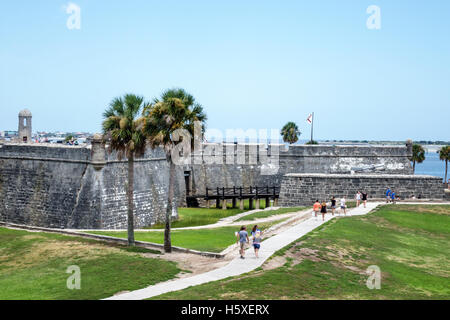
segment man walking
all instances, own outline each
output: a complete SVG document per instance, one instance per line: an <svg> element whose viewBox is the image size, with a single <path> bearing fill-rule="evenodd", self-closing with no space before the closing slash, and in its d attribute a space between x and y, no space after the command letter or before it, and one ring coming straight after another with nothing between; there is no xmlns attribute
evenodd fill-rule
<svg viewBox="0 0 450 320"><path fill-rule="evenodd" d="M249 243L249 239L247 231L245 226L242 226L240 230L237 235L237 242L239 245L240 251L239 249L241 259L246 259L244 258L245 252L245 243Z"/></svg>
<svg viewBox="0 0 450 320"><path fill-rule="evenodd" d="M388 188L386 192L386 203L389 203L391 195L391 190L388 186Z"/></svg>
<svg viewBox="0 0 450 320"><path fill-rule="evenodd" d="M396 195L394 191L391 191L391 199L393 204L395 204L396 196Z"/></svg>

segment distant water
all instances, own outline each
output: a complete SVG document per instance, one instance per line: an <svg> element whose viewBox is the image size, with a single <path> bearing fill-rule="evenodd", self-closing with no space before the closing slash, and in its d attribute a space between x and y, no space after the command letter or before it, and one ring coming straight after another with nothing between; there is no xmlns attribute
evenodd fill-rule
<svg viewBox="0 0 450 320"><path fill-rule="evenodd" d="M428 153L428 151L425 155L426 160L422 163L416 163L415 173L440 177L443 179L445 174L445 162L440 160L439 158L439 154L435 152L432 152ZM448 175L447 180L449 178L450 178ZM450 172L448 174L450 176Z"/></svg>

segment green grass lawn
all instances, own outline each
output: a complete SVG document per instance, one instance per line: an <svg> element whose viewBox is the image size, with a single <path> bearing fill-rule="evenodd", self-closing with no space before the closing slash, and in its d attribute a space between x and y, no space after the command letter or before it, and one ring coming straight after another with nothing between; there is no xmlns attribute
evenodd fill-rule
<svg viewBox="0 0 450 320"><path fill-rule="evenodd" d="M245 211L241 210L228 208L230 209L225 210L213 208L210 209L206 208L178 208L179 218L178 220L171 223L171 228L176 228L196 226L200 226L204 225L213 224L219 221L220 219L236 215ZM163 229L165 224L156 224L151 227L151 229Z"/></svg>
<svg viewBox="0 0 450 320"><path fill-rule="evenodd" d="M172 230L171 235L172 245L201 251L216 252L220 252L236 242L235 232L239 230L239 227L232 226L230 227L224 227L209 229L185 230ZM164 235L163 231L135 231L135 240L164 244ZM88 233L90 233L110 236L122 238L127 238L127 232L123 231L93 231ZM286 219L281 219L269 223L259 224L260 229L263 230L275 224L279 223ZM247 229L249 232L254 225L247 225Z"/></svg>
<svg viewBox="0 0 450 320"><path fill-rule="evenodd" d="M235 221L249 221L268 217L272 216L277 215L295 212L300 211L306 209L306 207L295 207L293 208L282 208L274 210L267 210L258 212L245 216L241 217Z"/></svg>
<svg viewBox="0 0 450 320"><path fill-rule="evenodd" d="M200 226L217 223L220 219L236 215L248 210L249 210L249 199L244 200L244 211L237 208L232 208L231 201L228 201L227 210L223 210L222 208L186 208L182 207L178 208L179 217L178 220L172 222L171 227L176 228L196 226ZM163 229L165 224L159 223L147 228L150 229ZM265 209L265 200L261 198L261 209ZM237 202L237 206L239 206L239 202ZM255 203L253 207L255 209Z"/></svg>
<svg viewBox="0 0 450 320"><path fill-rule="evenodd" d="M365 216L359 216L333 219L286 248L281 250L261 268L244 275L193 287L156 297L154 299L450 299L450 288L449 284L450 270L450 206L402 205L389 205L381 208ZM366 269L372 265L378 265L382 272L381 289L369 290L366 285L367 278Z"/></svg>
<svg viewBox="0 0 450 320"><path fill-rule="evenodd" d="M174 263L159 259L146 257L142 254L151 254L155 251L142 248L131 248L106 244L98 241L43 232L32 232L0 228L0 300L33 299L98 299L107 297L124 290L136 290L157 283L174 278L180 271ZM66 273L67 268L72 265L79 266L81 274L81 290L68 290L66 283L70 274Z"/></svg>

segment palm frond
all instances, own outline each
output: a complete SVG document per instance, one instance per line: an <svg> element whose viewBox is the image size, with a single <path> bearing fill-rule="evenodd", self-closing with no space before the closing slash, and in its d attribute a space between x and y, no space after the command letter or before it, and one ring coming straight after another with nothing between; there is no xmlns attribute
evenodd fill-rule
<svg viewBox="0 0 450 320"><path fill-rule="evenodd" d="M107 109L103 114L105 118L102 125L104 135L108 137L109 144L108 149L109 152L116 151L119 158L124 156L129 157L134 154L139 155L145 153L146 139L142 131L144 125L145 119L141 117L141 109L150 105L144 102L144 98L133 94L126 94L123 98L121 97L114 98Z"/></svg>

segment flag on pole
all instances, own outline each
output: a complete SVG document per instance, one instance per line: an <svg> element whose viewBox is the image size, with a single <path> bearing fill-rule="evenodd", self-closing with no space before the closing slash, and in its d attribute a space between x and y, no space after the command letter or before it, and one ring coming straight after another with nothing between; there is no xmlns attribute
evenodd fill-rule
<svg viewBox="0 0 450 320"><path fill-rule="evenodd" d="M310 124L312 124L312 114L310 114L307 119L307 122Z"/></svg>

